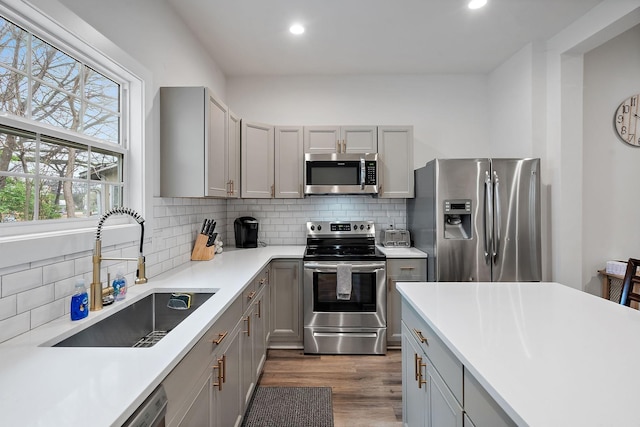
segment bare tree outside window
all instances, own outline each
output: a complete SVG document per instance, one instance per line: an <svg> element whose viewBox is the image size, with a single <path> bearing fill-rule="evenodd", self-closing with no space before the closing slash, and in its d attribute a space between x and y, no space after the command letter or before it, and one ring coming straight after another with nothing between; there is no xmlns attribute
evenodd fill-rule
<svg viewBox="0 0 640 427"><path fill-rule="evenodd" d="M86 144L57 139L47 135L45 126L42 133L11 128L0 128L0 222L6 222L85 217L100 215L110 208L121 205L123 189L123 150L105 150L104 145L120 146L120 85L107 77L0 16L0 112L86 136Z"/></svg>

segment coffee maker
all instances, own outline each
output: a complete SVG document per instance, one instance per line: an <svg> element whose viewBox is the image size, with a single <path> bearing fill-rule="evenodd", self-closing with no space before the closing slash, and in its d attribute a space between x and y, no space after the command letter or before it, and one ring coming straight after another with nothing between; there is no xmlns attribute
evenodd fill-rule
<svg viewBox="0 0 640 427"><path fill-rule="evenodd" d="M257 248L258 244L258 221L252 217L245 216L243 217L236 218L234 222L235 240L237 248Z"/></svg>

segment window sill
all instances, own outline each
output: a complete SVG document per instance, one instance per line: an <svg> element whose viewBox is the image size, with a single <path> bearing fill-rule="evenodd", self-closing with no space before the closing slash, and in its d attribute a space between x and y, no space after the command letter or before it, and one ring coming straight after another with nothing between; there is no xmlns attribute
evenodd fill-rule
<svg viewBox="0 0 640 427"><path fill-rule="evenodd" d="M95 244L96 227L66 231L41 233L24 236L0 238L3 255L0 259L0 269L13 266L89 251L93 251ZM103 227L101 238L103 247L132 242L138 242L140 233L140 226L136 224L124 224Z"/></svg>

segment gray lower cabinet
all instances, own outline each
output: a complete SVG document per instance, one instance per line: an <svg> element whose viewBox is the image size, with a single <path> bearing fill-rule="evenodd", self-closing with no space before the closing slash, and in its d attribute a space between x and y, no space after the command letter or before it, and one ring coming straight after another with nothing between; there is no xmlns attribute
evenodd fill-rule
<svg viewBox="0 0 640 427"><path fill-rule="evenodd" d="M277 260L271 262L271 305L270 348L303 348L303 327L302 260Z"/></svg>
<svg viewBox="0 0 640 427"><path fill-rule="evenodd" d="M403 395L403 422L405 426L451 427L511 427L516 425L489 395L449 349L410 305L402 301L402 373Z"/></svg>
<svg viewBox="0 0 640 427"><path fill-rule="evenodd" d="M205 426L224 427L239 426L252 395L265 362L269 336L269 322L270 270L267 266L256 277L187 354L165 379L163 383L169 401L167 409L166 426Z"/></svg>
<svg viewBox="0 0 640 427"><path fill-rule="evenodd" d="M426 258L387 258L387 343L388 347L399 346L401 343L402 330L401 325L401 298L396 288L397 282L423 282L427 280L427 265Z"/></svg>

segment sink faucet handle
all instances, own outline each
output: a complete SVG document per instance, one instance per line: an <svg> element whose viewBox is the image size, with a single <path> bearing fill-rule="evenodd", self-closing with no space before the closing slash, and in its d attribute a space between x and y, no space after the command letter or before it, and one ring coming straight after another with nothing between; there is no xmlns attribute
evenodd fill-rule
<svg viewBox="0 0 640 427"><path fill-rule="evenodd" d="M135 284L142 284L147 283L146 272L145 261L145 257L141 255L141 256L138 257L138 264L137 268Z"/></svg>

